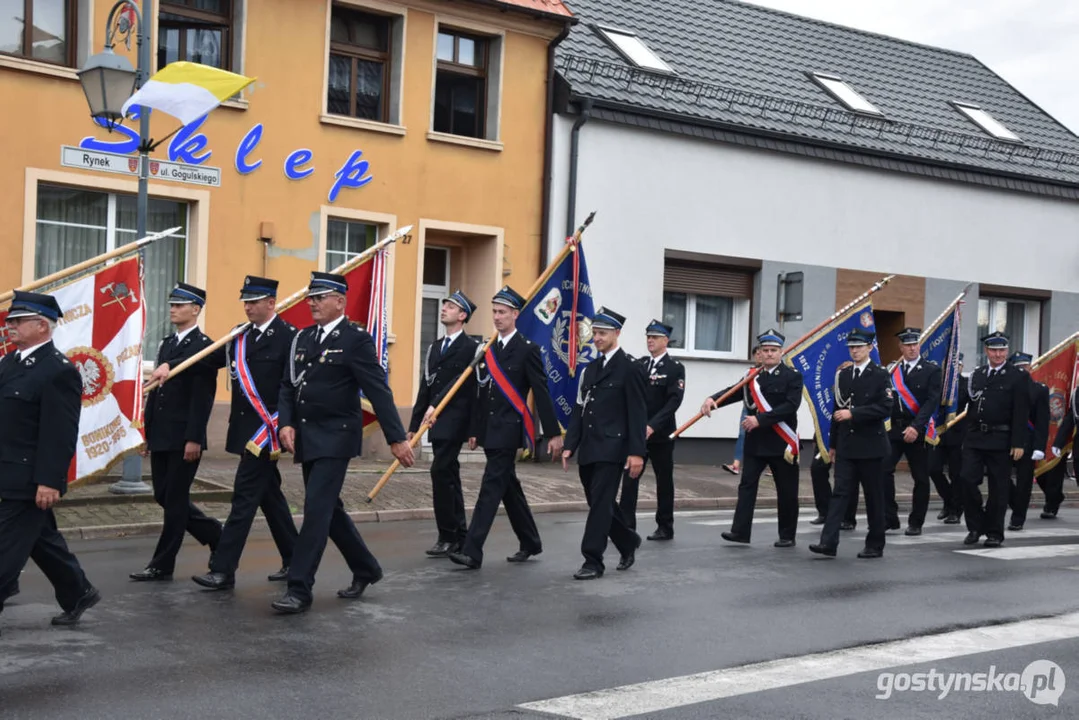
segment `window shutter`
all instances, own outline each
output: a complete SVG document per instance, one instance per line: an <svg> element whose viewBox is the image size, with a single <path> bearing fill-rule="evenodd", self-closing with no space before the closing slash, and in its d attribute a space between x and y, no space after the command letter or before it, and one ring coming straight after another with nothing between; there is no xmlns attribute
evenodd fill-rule
<svg viewBox="0 0 1079 720"><path fill-rule="evenodd" d="M666 260L664 270L664 291L703 295L748 299L752 298L753 277L752 273L739 268L681 261Z"/></svg>

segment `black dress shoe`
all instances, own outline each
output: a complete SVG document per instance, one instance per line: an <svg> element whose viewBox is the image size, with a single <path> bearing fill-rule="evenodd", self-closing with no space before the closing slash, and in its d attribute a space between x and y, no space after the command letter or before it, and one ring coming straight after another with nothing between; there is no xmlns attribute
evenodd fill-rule
<svg viewBox="0 0 1079 720"><path fill-rule="evenodd" d="M922 527L909 526L904 533L907 536L920 536L922 533Z"/></svg>
<svg viewBox="0 0 1079 720"><path fill-rule="evenodd" d="M354 578L349 587L341 590L337 591L337 597L344 599L357 599L361 597L367 587L376 583L382 579L383 576L381 572L378 577L370 580L365 579L363 580Z"/></svg>
<svg viewBox="0 0 1079 720"><path fill-rule="evenodd" d="M141 582L154 581L171 581L174 575L170 572L167 573L156 568L148 567L143 570L129 574L130 579Z"/></svg>
<svg viewBox="0 0 1079 720"><path fill-rule="evenodd" d="M424 552L429 557L445 557L454 547L454 543L438 541L429 549Z"/></svg>
<svg viewBox="0 0 1079 720"><path fill-rule="evenodd" d="M846 522L845 521L840 524L840 531L853 531L856 527L856 523Z"/></svg>
<svg viewBox="0 0 1079 720"><path fill-rule="evenodd" d="M84 612L98 603L101 598L97 589L91 585L77 601L73 609L52 618L51 624L55 626L71 626L76 624Z"/></svg>
<svg viewBox="0 0 1079 720"><path fill-rule="evenodd" d="M968 533L963 542L964 545L973 545L978 543L981 536L980 533L974 532L968 532Z"/></svg>
<svg viewBox="0 0 1079 720"><path fill-rule="evenodd" d="M818 544L811 544L808 549L813 553L823 555L830 557L835 557L837 552L836 547L830 547Z"/></svg>
<svg viewBox="0 0 1079 720"><path fill-rule="evenodd" d="M749 538L737 535L731 532L724 531L721 534L722 539L731 542L745 544L749 544L750 540Z"/></svg>
<svg viewBox="0 0 1079 720"><path fill-rule="evenodd" d="M469 569L480 569L481 563L461 552L448 552L447 557L454 563L463 566Z"/></svg>
<svg viewBox="0 0 1079 720"><path fill-rule="evenodd" d="M648 540L653 541L666 541L673 540L674 535L672 530L665 528L658 528L655 532L647 537Z"/></svg>
<svg viewBox="0 0 1079 720"><path fill-rule="evenodd" d="M311 601L302 599L294 595L290 592L286 592L281 598L271 603L271 607L279 612L287 614L297 614L305 612L311 607Z"/></svg>
<svg viewBox="0 0 1079 720"><path fill-rule="evenodd" d="M810 525L820 525L824 524L826 520L825 516L821 515L817 515L815 518L810 521Z"/></svg>
<svg viewBox="0 0 1079 720"><path fill-rule="evenodd" d="M522 563L527 561L532 557L541 554L542 550L531 552L523 550L519 550L514 555L506 557L506 561L512 563Z"/></svg>
<svg viewBox="0 0 1079 720"><path fill-rule="evenodd" d="M1023 524L1016 524L1012 523L1007 526L1007 530L1015 532L1016 531L1023 531Z"/></svg>
<svg viewBox="0 0 1079 720"><path fill-rule="evenodd" d="M634 552L629 554L620 556L620 561L616 567L616 570L621 571L627 570L635 564L635 556Z"/></svg>
<svg viewBox="0 0 1079 720"><path fill-rule="evenodd" d="M944 524L954 525L960 523L960 519L959 515L955 514L949 514L943 521Z"/></svg>
<svg viewBox="0 0 1079 720"><path fill-rule="evenodd" d="M892 521L887 523L886 530L897 530L901 528L901 523L897 520Z"/></svg>
<svg viewBox="0 0 1079 720"><path fill-rule="evenodd" d="M289 568L289 565L284 565L276 572L267 576L268 581L275 582L282 582L287 580Z"/></svg>
<svg viewBox="0 0 1079 720"><path fill-rule="evenodd" d="M586 566L584 566L574 573L573 578L577 580L592 580L600 578L603 574L603 570L599 570Z"/></svg>
<svg viewBox="0 0 1079 720"><path fill-rule="evenodd" d="M984 547L991 548L999 548L1002 544L1002 539L997 537L990 536L986 538L983 544Z"/></svg>
<svg viewBox="0 0 1079 720"><path fill-rule="evenodd" d="M1057 515L1057 510L1043 510L1040 515L1040 519L1056 519Z"/></svg>
<svg viewBox="0 0 1079 720"><path fill-rule="evenodd" d="M235 588L235 578L233 574L211 572L200 576L193 576L192 580L201 587L213 590L222 590Z"/></svg>
<svg viewBox="0 0 1079 720"><path fill-rule="evenodd" d="M781 538L774 543L774 547L779 548L785 548L794 547L796 544L795 539L792 538L784 539Z"/></svg>
<svg viewBox="0 0 1079 720"><path fill-rule="evenodd" d="M857 557L861 559L874 559L883 557L883 551L880 549L867 547L857 554Z"/></svg>
<svg viewBox="0 0 1079 720"><path fill-rule="evenodd" d="M943 520L950 515L950 510L946 507L939 512L937 516L937 520Z"/></svg>

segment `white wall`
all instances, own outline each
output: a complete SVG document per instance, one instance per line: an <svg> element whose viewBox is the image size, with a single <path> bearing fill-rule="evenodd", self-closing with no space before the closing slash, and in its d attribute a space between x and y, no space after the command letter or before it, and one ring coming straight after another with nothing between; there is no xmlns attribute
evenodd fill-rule
<svg viewBox="0 0 1079 720"><path fill-rule="evenodd" d="M1079 224L1079 203L942 181L624 127L592 119L581 129L576 221L595 208L597 216L585 239L595 303L609 306L626 315L629 329L622 343L631 354L644 353L642 325L662 311L664 250L671 249L751 258L788 264L814 265L1064 291L1072 291L1079 262L1079 245L1073 241ZM687 393L679 422L697 410L702 397L738 380L748 363L691 360L687 362ZM552 210L550 248L553 256L565 237L570 119L558 117L555 122ZM718 419L699 424L689 436L733 437L738 410L735 406Z"/></svg>

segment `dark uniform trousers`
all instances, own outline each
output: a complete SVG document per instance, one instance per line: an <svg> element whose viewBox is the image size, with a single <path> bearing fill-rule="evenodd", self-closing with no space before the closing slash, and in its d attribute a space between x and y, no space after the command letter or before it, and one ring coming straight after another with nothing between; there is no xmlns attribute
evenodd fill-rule
<svg viewBox="0 0 1079 720"><path fill-rule="evenodd" d="M433 458L430 470L434 511L439 541L454 544L462 543L467 532L467 527L460 471L459 455L461 450L461 443L449 441L432 441Z"/></svg>
<svg viewBox="0 0 1079 720"><path fill-rule="evenodd" d="M937 493L942 500L946 509L958 515L963 512L964 502L961 481L962 459L962 443L948 444L941 443L929 449L928 456L929 474Z"/></svg>
<svg viewBox="0 0 1079 720"><path fill-rule="evenodd" d="M886 527L898 527L900 524L898 512L898 505L895 500L895 469L900 460L905 457L914 481L912 506L908 519L908 526L918 528L922 527L927 513L930 495L930 486L928 460L928 449L921 434L913 443L906 443L901 436L891 438L891 456L886 459L885 470L883 477L883 489L885 501L885 517Z"/></svg>
<svg viewBox="0 0 1079 720"><path fill-rule="evenodd" d="M967 531L1003 538L1005 517L1008 507L1012 461L1008 450L995 450L972 448L966 445L962 449L962 475ZM983 510L983 496L979 487L986 475L988 479L988 498ZM971 429L970 435L978 434L977 430Z"/></svg>
<svg viewBox="0 0 1079 720"><path fill-rule="evenodd" d="M1020 460L1012 462L1015 478L1014 483L1010 483L1009 504L1012 513L1010 524L1020 526L1024 525L1031 498L1034 482L1035 462L1027 451Z"/></svg>
<svg viewBox="0 0 1079 720"><path fill-rule="evenodd" d="M832 492L832 485L830 478L832 470L831 465L819 457L815 457L810 466L810 472L815 506L819 517L827 518ZM859 498L859 488L855 483L847 505L847 510L842 521L856 526L857 513Z"/></svg>
<svg viewBox="0 0 1079 720"><path fill-rule="evenodd" d="M230 574L236 571L256 513L261 507L284 567L290 566L298 533L294 524L288 502L281 489L282 482L277 460L270 460L270 449L265 449L258 457L245 450L240 459L235 477L231 509L210 564L210 571Z"/></svg>
<svg viewBox="0 0 1079 720"><path fill-rule="evenodd" d="M382 577L382 570L378 562L366 545L344 508L340 496L350 458L320 458L301 463L305 490L304 518L294 551L288 579L288 589L301 600L310 601L317 571L328 539L333 541L344 558L355 580L374 582Z"/></svg>
<svg viewBox="0 0 1079 720"><path fill-rule="evenodd" d="M486 465L479 494L462 550L464 554L481 563L483 559L483 546L495 518L500 503L504 505L507 517L519 542L519 550L538 555L542 550L542 544L537 527L515 470L517 448L485 449Z"/></svg>
<svg viewBox="0 0 1079 720"><path fill-rule="evenodd" d="M54 587L56 599L63 610L71 611L90 586L81 567L58 531L53 511L39 509L33 500L20 500L0 499L0 588L8 589L14 587L28 559L35 563ZM7 593L0 597L0 612Z"/></svg>
<svg viewBox="0 0 1079 720"><path fill-rule="evenodd" d="M186 531L202 545L208 545L214 552L221 536L222 526L220 522L207 516L190 501L190 492L200 461L185 462L183 450L151 452L150 457L154 498L164 511L162 531L149 567L168 573L173 573L176 558L182 546Z"/></svg>
<svg viewBox="0 0 1079 720"><path fill-rule="evenodd" d="M797 464L788 463L782 456L765 457L747 453L743 459L741 477L738 488L738 498L730 533L749 539L752 531L754 510L758 491L760 477L766 468L771 469L777 492L778 519L778 535L780 539L795 539L799 510L798 506L799 468ZM768 428L757 428L752 432L773 432Z"/></svg>
<svg viewBox="0 0 1079 720"><path fill-rule="evenodd" d="M674 505L673 454L674 442L647 443L647 454L644 458L646 466L650 461L656 478L657 490L657 507L656 518L657 529L668 532L673 535L674 513ZM636 530L636 511L641 475L635 479L630 477L628 472L623 473L621 494L619 500L619 507L625 523L631 529Z"/></svg>
<svg viewBox="0 0 1079 720"><path fill-rule="evenodd" d="M636 549L639 537L624 518L621 508L615 503L623 473L623 464L604 462L597 462L579 466L579 475L590 510L586 522L581 548L585 566L601 571L605 569L603 558L609 536L621 556L632 554Z"/></svg>
<svg viewBox="0 0 1079 720"><path fill-rule="evenodd" d="M1056 513L1064 500L1063 486L1066 473L1066 466L1063 456L1058 463L1052 468L1036 478L1036 480L1045 497L1044 511Z"/></svg>
<svg viewBox="0 0 1079 720"><path fill-rule="evenodd" d="M884 491L882 480L883 464L888 458L848 459L839 454L834 464L835 486L829 503L827 519L823 528L820 544L827 547L836 547L839 542L839 527L842 521L849 513L848 508L856 507L859 483L864 496L869 530L864 544L867 549L883 549L885 544Z"/></svg>

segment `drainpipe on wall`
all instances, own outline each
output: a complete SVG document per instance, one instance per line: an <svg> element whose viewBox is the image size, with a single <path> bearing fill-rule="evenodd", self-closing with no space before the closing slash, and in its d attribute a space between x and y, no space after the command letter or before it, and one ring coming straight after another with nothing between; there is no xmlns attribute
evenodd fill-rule
<svg viewBox="0 0 1079 720"><path fill-rule="evenodd" d="M588 122L591 113L592 105L591 99L586 98L581 100L580 107L580 114L572 127L570 147L570 159L566 227L566 237L572 236L577 226L575 220L579 146L579 133L584 124Z"/></svg>
<svg viewBox="0 0 1079 720"><path fill-rule="evenodd" d="M541 270L547 266L548 238L550 230L550 211L552 186L553 162L552 155L554 115L555 48L569 35L572 26L566 25L558 35L549 43L547 51L547 86L545 120L545 143L544 150L541 218L540 255L538 266Z"/></svg>

